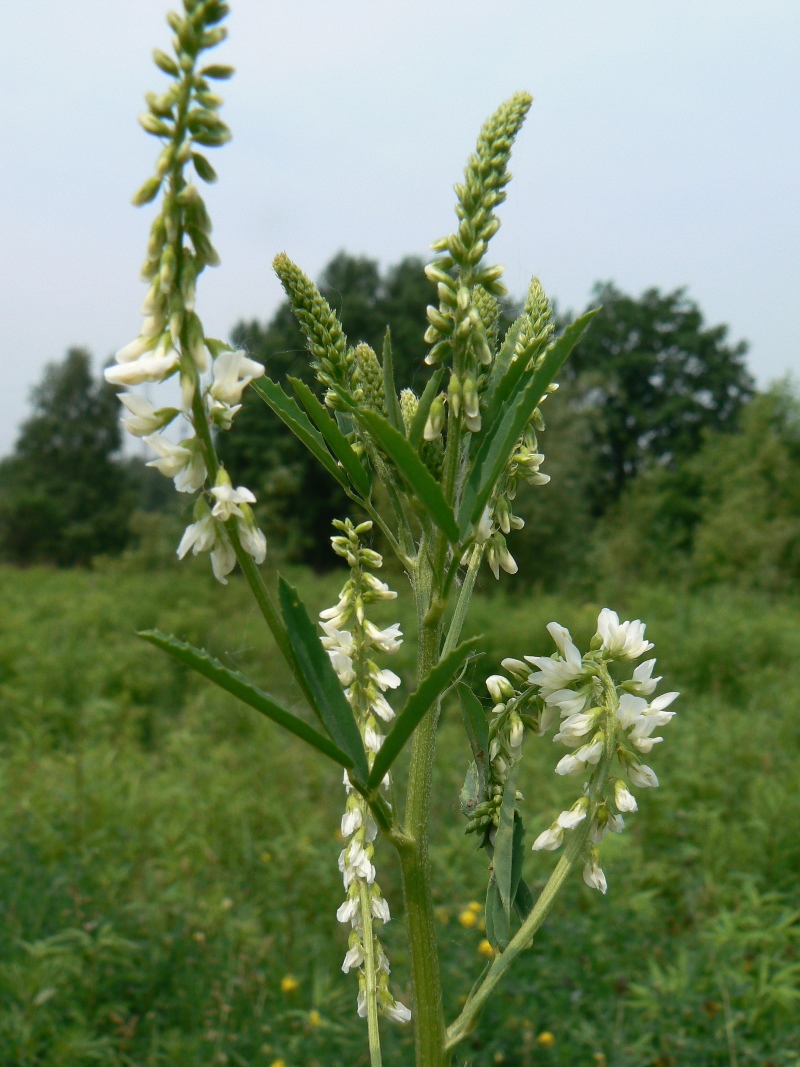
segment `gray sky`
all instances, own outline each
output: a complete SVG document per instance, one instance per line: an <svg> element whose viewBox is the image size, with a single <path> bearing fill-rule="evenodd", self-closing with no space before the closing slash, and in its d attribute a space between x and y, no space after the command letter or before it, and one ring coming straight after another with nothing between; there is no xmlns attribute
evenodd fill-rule
<svg viewBox="0 0 800 1067"><path fill-rule="evenodd" d="M238 69L223 91L234 142L211 156L221 178L207 196L223 266L202 276L198 307L210 335L224 336L240 317L268 318L282 295L269 263L283 249L313 277L341 247L390 264L450 230L453 220L453 189L485 116L517 88L532 91L536 101L514 151L512 183L492 257L506 264L510 290L520 295L535 272L562 307L582 308L597 279L612 279L626 290L687 285L711 323L729 322L732 338L751 341L750 365L761 385L800 366L800 2L794 0L459 0L337 0L232 0L229 41L215 54ZM74 344L88 345L99 363L137 333L144 288L138 279L152 208L133 209L128 198L152 169L158 143L136 125L144 91L165 83L149 59L151 47L169 45L165 0L4 0L1 75L5 147L0 174L4 388L0 397L0 453L8 451L42 367Z"/></svg>

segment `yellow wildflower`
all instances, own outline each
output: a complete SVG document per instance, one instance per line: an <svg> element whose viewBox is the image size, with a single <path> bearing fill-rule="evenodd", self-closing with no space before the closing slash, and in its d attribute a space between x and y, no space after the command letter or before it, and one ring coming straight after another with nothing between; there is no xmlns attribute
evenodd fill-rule
<svg viewBox="0 0 800 1067"><path fill-rule="evenodd" d="M292 975L290 974L283 977L281 981L281 991L286 994L294 992L299 986L299 981Z"/></svg>

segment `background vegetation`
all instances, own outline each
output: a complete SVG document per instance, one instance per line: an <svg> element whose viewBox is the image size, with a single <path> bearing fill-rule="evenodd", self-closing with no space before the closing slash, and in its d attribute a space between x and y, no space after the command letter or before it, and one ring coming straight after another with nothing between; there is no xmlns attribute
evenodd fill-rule
<svg viewBox="0 0 800 1067"><path fill-rule="evenodd" d="M203 560L173 561L185 506L166 480L120 458L114 394L92 383L87 354L75 350L43 380L13 456L0 464L1 636L0 643L0 1067L219 1065L351 1067L365 1061L353 985L338 974L346 938L334 916L342 893L337 866L341 778L301 747L131 636L153 625L206 647L293 705L301 706L241 583L220 590ZM610 894L601 899L576 880L456 1061L460 1064L783 1067L800 1065L800 785L796 770L800 753L800 622L794 597L800 578L800 409L791 382L757 395L744 367L744 345L728 343L723 327L709 327L684 292L629 297L606 284L596 290L604 308L559 393L549 400L543 445L553 482L518 501L529 525L509 541L523 581L483 578L470 625L490 642L477 671L491 674L502 655L549 654L545 623L558 618L585 646L603 604L645 619L669 687L683 691L672 732L654 760L663 788L643 797L626 833L603 844ZM342 580L321 539L345 507L253 396L225 445L231 470L257 491L273 539L289 543L289 570L311 608L332 604ZM470 757L455 708L446 708L439 751L433 862L450 1015L482 967L479 903L486 861L465 836L457 798ZM419 387L420 327L429 287L413 259L382 274L374 263L341 254L322 277L352 339L378 344L390 320L401 384ZM269 324L241 324L235 334L273 374L306 372L302 343L286 307ZM530 840L571 790L555 774L551 742L532 739L523 787ZM389 850L381 850L381 883L397 919L402 911L399 876ZM400 993L409 976L400 921L385 930ZM399 1026L386 1026L387 1062L408 1062L410 1034ZM414 631L400 574L391 576L402 597L383 613ZM553 858L529 853L525 877L543 883ZM402 651L393 667L411 684L412 662Z"/></svg>

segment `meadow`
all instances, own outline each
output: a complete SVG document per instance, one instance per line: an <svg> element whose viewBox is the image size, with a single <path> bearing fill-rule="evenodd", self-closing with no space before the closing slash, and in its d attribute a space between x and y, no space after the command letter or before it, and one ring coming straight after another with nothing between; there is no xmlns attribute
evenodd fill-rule
<svg viewBox="0 0 800 1067"><path fill-rule="evenodd" d="M301 704L239 579L223 591L195 561L180 568L123 560L88 571L0 569L0 789L0 1066L5 1067L216 1065L351 1067L366 1063L361 1020L355 1016L355 983L339 973L347 935L334 917L342 895L337 862L343 794L340 775L294 741L135 637L134 630L155 626L204 646L296 708ZM694 592L652 586L628 589L609 606L646 621L667 689L681 689L677 716L652 759L663 787L644 794L625 831L602 844L609 891L604 899L575 880L455 1061L459 1065L654 1067L800 1065L800 615L790 600L722 589ZM486 885L486 858L465 835L457 798L470 757L456 706L445 707L438 751L433 861L449 1016L482 969L480 899ZM488 638L477 672L492 673L503 655L551 654L545 623L557 618L585 648L604 597L509 595L484 582L467 628ZM575 785L553 775L558 753L549 738L527 740L522 788L528 840L547 825ZM333 603L342 577L288 568L314 610ZM407 1003L408 968L400 920L384 931L398 992ZM378 851L379 880L397 920L402 914L399 873L389 848ZM389 1023L384 1029L387 1064L412 1062L410 1031ZM554 857L529 851L524 874L533 886L544 884ZM383 612L414 632L408 597ZM402 651L391 665L411 685L413 664Z"/></svg>

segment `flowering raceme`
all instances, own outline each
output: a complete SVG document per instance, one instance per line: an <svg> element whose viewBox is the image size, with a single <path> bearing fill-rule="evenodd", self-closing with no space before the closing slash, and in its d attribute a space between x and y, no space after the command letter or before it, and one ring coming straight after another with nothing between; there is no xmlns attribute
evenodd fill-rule
<svg viewBox="0 0 800 1067"><path fill-rule="evenodd" d="M242 390L265 373L262 365L224 343L207 338L195 309L196 281L206 266L216 266L220 260L209 238L211 223L198 187L186 177L190 163L201 181L215 180L213 169L199 149L224 144L231 136L217 113L222 100L210 92L208 78L228 78L233 71L219 65L195 69L201 52L225 39L226 31L216 25L225 14L218 4L192 2L188 6L188 21L176 38L176 61L160 52L155 54L156 64L174 80L165 95L148 94L148 111L139 120L147 132L164 140L154 174L133 198L137 205L151 201L163 190L162 209L153 221L142 276L149 286L141 311L143 318L139 335L117 352L115 364L104 370L107 382L124 388L161 383L178 374L181 388L181 409L170 407L155 408L148 399L133 392L119 393L127 414L121 419L128 433L142 438L157 456L147 464L174 480L177 491L187 493L203 492L212 508L213 523L200 506L180 543L177 556L210 551L214 574L222 583L234 567L239 549L259 564L265 559L266 541L249 510L256 497L243 487L233 490L216 457L212 430L228 430L241 406ZM182 414L193 434L176 443L164 432Z"/></svg>
<svg viewBox="0 0 800 1067"><path fill-rule="evenodd" d="M368 658L373 650L394 654L403 642L398 623L381 630L366 619L365 609L368 604L395 599L396 594L369 571L382 565L382 556L361 544L361 538L373 528L371 520L355 526L348 520L340 522L333 523L342 532L331 539L334 551L350 564L350 575L335 606L320 613L322 641L352 709L364 742L370 769L384 739L381 724L391 722L396 715L383 693L402 684L399 676ZM409 1009L393 997L388 984L389 961L373 928L374 920L386 924L390 919L390 909L378 886L373 858L378 827L365 800L354 791L346 770L343 778L348 797L340 829L347 842L338 859L347 896L337 912L338 921L352 926L342 970L359 969L358 1014L366 1018L370 996L384 1015L402 1023L412 1018ZM387 774L382 787L388 790L391 783Z"/></svg>
<svg viewBox="0 0 800 1067"><path fill-rule="evenodd" d="M605 607L599 614L597 630L588 653L582 656L567 629L553 621L547 628L558 650L552 657L524 656L525 662L508 658L502 664L520 687L516 689L505 676L492 676L486 683L496 704L494 711L510 724L501 758L506 761L514 747L510 743L510 725L514 716L543 735L559 723L553 740L571 750L556 763L557 775L587 774L582 796L568 809L561 812L549 828L540 833L533 844L534 851L559 849L567 832L583 827L584 881L605 894L608 885L600 864L597 846L606 832L620 833L624 826L623 815L637 811L637 801L622 779L610 777L614 759L636 789L658 787L656 773L639 759L664 739L652 733L670 722L675 712L666 710L679 694L671 691L648 701L660 679L652 677L655 658L638 665L629 677L616 682L611 674L654 647L644 638L645 626L640 620L620 622L618 614ZM495 740L489 754L501 752L502 743Z"/></svg>

